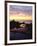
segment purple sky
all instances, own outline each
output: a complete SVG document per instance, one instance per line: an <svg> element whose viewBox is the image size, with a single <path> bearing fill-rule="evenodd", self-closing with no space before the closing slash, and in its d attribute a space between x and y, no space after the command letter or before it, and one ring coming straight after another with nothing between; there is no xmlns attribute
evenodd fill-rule
<svg viewBox="0 0 37 46"><path fill-rule="evenodd" d="M24 12L25 14L25 12L29 14L32 14L32 6L22 6L14 5L10 5L10 12L16 11L17 12Z"/></svg>

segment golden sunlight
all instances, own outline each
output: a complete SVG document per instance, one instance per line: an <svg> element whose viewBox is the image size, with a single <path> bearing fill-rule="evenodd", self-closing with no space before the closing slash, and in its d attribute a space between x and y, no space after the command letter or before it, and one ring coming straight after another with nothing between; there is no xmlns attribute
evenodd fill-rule
<svg viewBox="0 0 37 46"><path fill-rule="evenodd" d="M27 15L23 16L22 14L22 16L16 15L11 15L9 16L10 22L12 20L19 21L24 20L22 21L28 20L32 20L32 16L31 15Z"/></svg>

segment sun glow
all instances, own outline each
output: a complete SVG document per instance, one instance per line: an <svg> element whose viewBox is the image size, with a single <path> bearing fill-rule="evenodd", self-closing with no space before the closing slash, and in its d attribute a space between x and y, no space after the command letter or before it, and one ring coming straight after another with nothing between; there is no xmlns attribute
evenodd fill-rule
<svg viewBox="0 0 37 46"><path fill-rule="evenodd" d="M31 15L27 15L23 16L22 14L22 16L16 15L10 15L9 19L11 20L9 21L14 20L19 21L24 20L22 21L27 20L32 20L32 16Z"/></svg>

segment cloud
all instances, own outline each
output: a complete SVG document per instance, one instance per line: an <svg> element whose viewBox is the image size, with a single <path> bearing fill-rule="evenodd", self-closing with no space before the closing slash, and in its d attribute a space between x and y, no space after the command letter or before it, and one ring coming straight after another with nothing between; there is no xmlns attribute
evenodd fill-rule
<svg viewBox="0 0 37 46"><path fill-rule="evenodd" d="M32 14L32 6L22 6L14 5L10 5L10 12L16 11L17 12L24 12Z"/></svg>

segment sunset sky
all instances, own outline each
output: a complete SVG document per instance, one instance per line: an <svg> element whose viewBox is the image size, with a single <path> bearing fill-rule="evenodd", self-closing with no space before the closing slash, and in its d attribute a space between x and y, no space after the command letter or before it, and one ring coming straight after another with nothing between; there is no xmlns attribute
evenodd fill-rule
<svg viewBox="0 0 37 46"><path fill-rule="evenodd" d="M9 17L10 21L12 20L19 21L23 21L30 20L28 21L32 20L32 6L22 6L14 5L10 5L9 10Z"/></svg>

